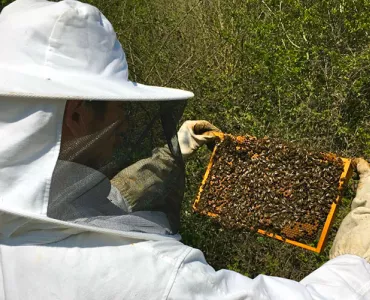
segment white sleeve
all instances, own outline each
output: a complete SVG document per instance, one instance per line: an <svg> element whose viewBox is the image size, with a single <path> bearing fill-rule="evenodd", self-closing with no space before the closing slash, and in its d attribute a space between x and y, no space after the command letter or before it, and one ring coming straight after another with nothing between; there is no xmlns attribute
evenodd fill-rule
<svg viewBox="0 0 370 300"><path fill-rule="evenodd" d="M301 282L308 290L314 299L357 299L355 300L370 299L370 265L366 260L361 257L353 255L342 255L330 260L321 267L306 277Z"/></svg>
<svg viewBox="0 0 370 300"><path fill-rule="evenodd" d="M301 299L370 299L370 267L368 263L360 257L349 255L341 256L328 262L300 282L295 281L282 278L260 275L253 280L236 272L227 270L221 270L216 272L212 267L207 264L201 251L197 250L192 250L180 266L167 299L221 299L225 300L258 299L267 299L272 300L276 299L287 300L292 299L296 300Z"/></svg>

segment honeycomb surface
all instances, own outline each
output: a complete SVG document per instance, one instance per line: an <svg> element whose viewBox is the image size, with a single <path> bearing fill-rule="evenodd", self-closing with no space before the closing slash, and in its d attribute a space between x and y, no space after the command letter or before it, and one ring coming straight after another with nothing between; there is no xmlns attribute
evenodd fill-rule
<svg viewBox="0 0 370 300"><path fill-rule="evenodd" d="M226 135L224 140L218 145L212 161L212 167L203 186L203 190L197 208L201 213L216 216L218 221L226 228L244 228L250 230L256 230L260 229L301 243L310 244L317 241L332 205L340 194L339 186L341 174L343 173L343 161L339 158L319 153L310 152L296 146L273 139L259 139L248 137L238 139Z"/></svg>

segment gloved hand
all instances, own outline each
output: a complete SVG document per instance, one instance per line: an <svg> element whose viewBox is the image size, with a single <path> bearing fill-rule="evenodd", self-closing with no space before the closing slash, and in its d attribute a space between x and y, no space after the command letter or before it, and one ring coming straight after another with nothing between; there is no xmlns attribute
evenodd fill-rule
<svg viewBox="0 0 370 300"><path fill-rule="evenodd" d="M362 158L357 158L353 160L354 164L360 177L360 179L356 193L356 196L352 203L351 209L353 210L358 207L362 206L366 206L370 208L370 166L368 162Z"/></svg>
<svg viewBox="0 0 370 300"><path fill-rule="evenodd" d="M205 144L210 144L214 143L217 138L214 132L220 132L220 130L216 127L207 121L202 120L185 121L178 132L178 138L181 151L182 155L185 160L191 156L198 148Z"/></svg>
<svg viewBox="0 0 370 300"><path fill-rule="evenodd" d="M339 229L330 252L330 258L345 254L353 254L365 258L370 264L370 234L369 236L370 228L370 165L362 158L353 159L353 163L354 163L360 176L359 184L356 192L356 196L352 203L351 211L344 219Z"/></svg>

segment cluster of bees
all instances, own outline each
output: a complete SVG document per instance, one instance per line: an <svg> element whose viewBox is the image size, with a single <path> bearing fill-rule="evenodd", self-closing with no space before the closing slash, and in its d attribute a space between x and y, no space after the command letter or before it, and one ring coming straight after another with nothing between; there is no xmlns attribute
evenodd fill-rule
<svg viewBox="0 0 370 300"><path fill-rule="evenodd" d="M216 214L220 223L227 228L246 228L250 230L256 230L261 229L284 237L295 238L284 234L291 229L298 228L301 242L310 243L317 238L318 232L325 222L332 204L337 198L339 194L339 180L343 170L343 163L340 158L330 157L321 153L313 153L293 145L278 140L265 138L259 139L248 137L238 140L232 137L226 136L223 142L218 145L213 160L213 165L203 189L198 207L202 213ZM306 228L303 224L307 224Z"/></svg>

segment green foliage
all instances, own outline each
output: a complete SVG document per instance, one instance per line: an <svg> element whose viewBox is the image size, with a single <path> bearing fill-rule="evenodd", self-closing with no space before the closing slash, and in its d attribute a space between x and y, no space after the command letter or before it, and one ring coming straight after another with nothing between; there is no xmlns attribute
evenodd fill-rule
<svg viewBox="0 0 370 300"><path fill-rule="evenodd" d="M369 54L370 1L291 1L223 0L215 1L197 0L172 2L164 0L146 1L141 0L121 1L115 0L109 1L91 0L93 4L98 5L114 24L128 57L132 79L150 84L173 86L193 90L197 96L189 104L184 118L206 118L225 131L237 134L251 133L259 136L268 135L296 141L304 145L326 151L332 151L345 155L368 155L370 112L369 96L370 78Z"/></svg>

